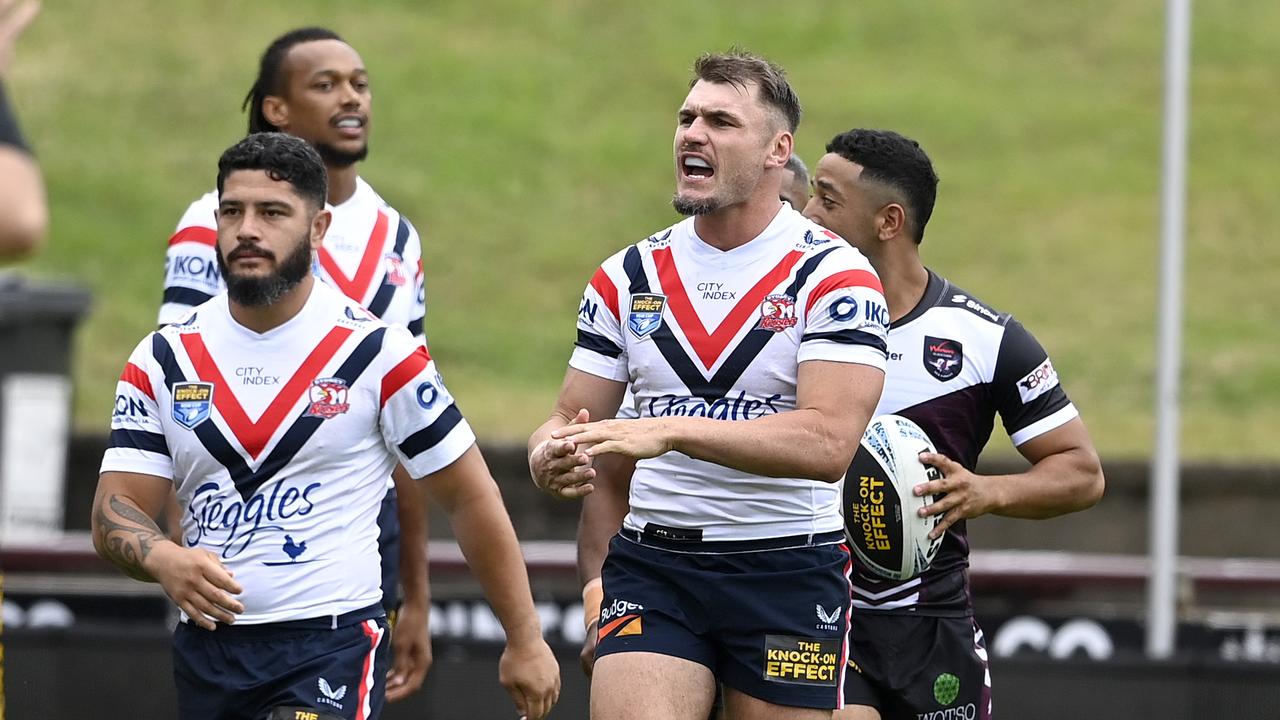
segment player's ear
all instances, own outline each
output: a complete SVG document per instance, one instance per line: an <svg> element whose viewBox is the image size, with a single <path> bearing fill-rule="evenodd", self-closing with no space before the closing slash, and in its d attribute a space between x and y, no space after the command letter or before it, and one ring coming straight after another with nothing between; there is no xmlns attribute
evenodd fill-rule
<svg viewBox="0 0 1280 720"><path fill-rule="evenodd" d="M284 129L288 127L289 114L287 102L282 97L271 95L263 97L262 104L262 114L266 121L277 128Z"/></svg>
<svg viewBox="0 0 1280 720"><path fill-rule="evenodd" d="M774 135L769 154L766 158L765 168L780 168L786 165L791 156L794 145L794 138L792 134L784 129Z"/></svg>
<svg viewBox="0 0 1280 720"><path fill-rule="evenodd" d="M311 246L314 250L318 250L321 246L326 232L331 223L332 215L328 209L321 209L313 218L311 226L310 240Z"/></svg>
<svg viewBox="0 0 1280 720"><path fill-rule="evenodd" d="M897 203L890 203L880 209L876 217L876 224L879 239L885 241L890 240L897 236L906 234L906 214L903 206Z"/></svg>

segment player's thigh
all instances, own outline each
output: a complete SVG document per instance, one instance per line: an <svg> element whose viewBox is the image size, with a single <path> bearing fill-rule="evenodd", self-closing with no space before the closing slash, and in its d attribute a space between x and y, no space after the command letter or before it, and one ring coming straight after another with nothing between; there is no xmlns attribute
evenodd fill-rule
<svg viewBox="0 0 1280 720"><path fill-rule="evenodd" d="M621 652L597 658L592 677L590 699L590 720L706 720L714 703L717 683L710 669L702 664L676 657L649 652Z"/></svg>
<svg viewBox="0 0 1280 720"><path fill-rule="evenodd" d="M832 717L835 720L881 720L881 714L873 707L862 705L851 705L839 710L835 711Z"/></svg>
<svg viewBox="0 0 1280 720"><path fill-rule="evenodd" d="M787 706L775 704L749 695L733 688L724 687L724 717L734 720L827 720L832 717L832 711L827 709Z"/></svg>

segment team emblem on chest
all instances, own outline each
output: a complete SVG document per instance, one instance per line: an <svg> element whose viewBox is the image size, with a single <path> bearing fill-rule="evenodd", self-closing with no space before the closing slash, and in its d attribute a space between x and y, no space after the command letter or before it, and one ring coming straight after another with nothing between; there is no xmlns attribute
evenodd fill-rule
<svg viewBox="0 0 1280 720"><path fill-rule="evenodd" d="M628 317L628 329L638 338L643 338L651 334L661 326L662 316L666 303L666 296L659 294L636 294L631 296L631 302Z"/></svg>
<svg viewBox="0 0 1280 720"><path fill-rule="evenodd" d="M175 383L172 388L172 415L175 422L190 430L210 417L212 405L213 384L205 382Z"/></svg>
<svg viewBox="0 0 1280 720"><path fill-rule="evenodd" d="M775 332L781 332L796 325L797 321L795 314L795 299L785 294L773 294L767 296L761 305L761 318L759 322L760 328Z"/></svg>
<svg viewBox="0 0 1280 720"><path fill-rule="evenodd" d="M963 355L962 344L958 341L925 336L923 351L923 363L928 372L940 381L948 381L958 376L963 368Z"/></svg>
<svg viewBox="0 0 1280 720"><path fill-rule="evenodd" d="M349 410L348 395L348 383L342 378L319 378L313 381L308 391L310 404L303 416L307 417L320 417L324 419L330 419Z"/></svg>

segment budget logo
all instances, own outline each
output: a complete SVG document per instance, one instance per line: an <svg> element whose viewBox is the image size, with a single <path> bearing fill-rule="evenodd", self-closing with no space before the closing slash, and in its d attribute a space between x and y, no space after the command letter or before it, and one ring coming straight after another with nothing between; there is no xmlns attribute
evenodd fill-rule
<svg viewBox="0 0 1280 720"><path fill-rule="evenodd" d="M776 333L781 332L797 324L797 319L795 315L795 299L785 294L768 295L761 305L761 316L759 327Z"/></svg>
<svg viewBox="0 0 1280 720"><path fill-rule="evenodd" d="M318 378L312 382L309 392L310 405L304 415L306 417L320 417L324 419L330 419L349 410L348 395L348 385L346 381L340 378Z"/></svg>
<svg viewBox="0 0 1280 720"><path fill-rule="evenodd" d="M184 427L191 430L210 417L212 405L213 384L204 382L192 382L190 383L175 383L172 388L172 416L175 422Z"/></svg>
<svg viewBox="0 0 1280 720"><path fill-rule="evenodd" d="M631 302L628 317L628 329L638 338L643 338L651 334L661 326L663 312L666 300L665 295L657 294L636 294L631 296Z"/></svg>
<svg viewBox="0 0 1280 720"><path fill-rule="evenodd" d="M963 368L963 357L962 344L958 341L925 336L923 351L923 362L927 371L940 381L948 381L958 376Z"/></svg>

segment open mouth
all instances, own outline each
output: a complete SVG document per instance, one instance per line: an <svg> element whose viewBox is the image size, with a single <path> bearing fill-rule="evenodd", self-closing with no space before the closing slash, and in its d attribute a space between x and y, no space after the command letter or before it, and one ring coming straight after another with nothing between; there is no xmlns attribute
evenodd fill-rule
<svg viewBox="0 0 1280 720"><path fill-rule="evenodd" d="M710 178L714 176L715 170L708 161L703 158L692 155L685 155L681 158L680 167L681 174L687 179L694 180L700 180Z"/></svg>
<svg viewBox="0 0 1280 720"><path fill-rule="evenodd" d="M331 125L337 129L345 136L358 136L363 132L366 126L367 122L365 118L358 116L349 115L345 116L341 116L331 122Z"/></svg>

